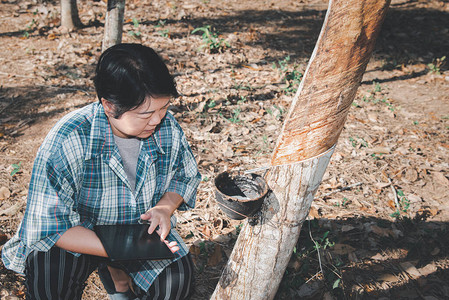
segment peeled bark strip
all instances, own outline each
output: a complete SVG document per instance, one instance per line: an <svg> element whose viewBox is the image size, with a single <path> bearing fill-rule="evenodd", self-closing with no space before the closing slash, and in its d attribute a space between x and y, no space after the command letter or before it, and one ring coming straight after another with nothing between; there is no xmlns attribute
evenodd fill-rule
<svg viewBox="0 0 449 300"><path fill-rule="evenodd" d="M326 17L318 40L305 74L292 104L273 154L272 166L266 177L267 182L271 191L264 203L259 223L253 226L245 223L222 275L211 299L231 299L265 300L274 298L300 233L301 225L307 216L315 193L318 188L346 119L347 114L363 75L389 4L390 0L330 0Z"/></svg>
<svg viewBox="0 0 449 300"><path fill-rule="evenodd" d="M102 46L102 51L104 51L110 47L117 44L121 43L122 39L123 24L124 16L125 4L125 0L108 0L105 27L105 29Z"/></svg>
<svg viewBox="0 0 449 300"><path fill-rule="evenodd" d="M336 143L344 125L348 111L357 91L374 47L377 36L389 5L390 0L331 0L320 35L297 93L292 103L282 131L273 154L272 165L277 165L301 161L308 158L316 156L326 151Z"/></svg>
<svg viewBox="0 0 449 300"><path fill-rule="evenodd" d="M67 29L71 30L82 27L82 23L79 17L76 0L61 0L61 26Z"/></svg>

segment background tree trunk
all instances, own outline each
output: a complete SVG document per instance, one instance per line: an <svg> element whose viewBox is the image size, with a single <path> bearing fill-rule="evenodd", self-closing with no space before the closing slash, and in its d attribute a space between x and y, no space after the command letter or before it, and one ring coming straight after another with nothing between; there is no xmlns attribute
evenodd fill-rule
<svg viewBox="0 0 449 300"><path fill-rule="evenodd" d="M347 114L368 63L389 4L390 0L330 0L325 20L315 48L297 93L292 103L272 157L272 166L267 175L266 179L271 191L264 203L259 223L252 226L246 223L239 236L232 253L211 299L273 299L299 236L301 226L307 215L314 195L320 183L346 119Z"/></svg>
<svg viewBox="0 0 449 300"><path fill-rule="evenodd" d="M82 23L79 17L77 5L76 0L61 0L61 26L67 29L71 30L82 27Z"/></svg>
<svg viewBox="0 0 449 300"><path fill-rule="evenodd" d="M108 0L105 26L102 47L102 51L104 51L108 48L114 45L121 43L122 39L123 24L124 18L125 0Z"/></svg>

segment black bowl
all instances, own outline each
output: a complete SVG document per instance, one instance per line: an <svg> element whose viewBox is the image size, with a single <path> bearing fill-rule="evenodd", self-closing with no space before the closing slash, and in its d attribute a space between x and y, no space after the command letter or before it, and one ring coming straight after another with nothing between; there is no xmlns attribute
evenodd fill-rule
<svg viewBox="0 0 449 300"><path fill-rule="evenodd" d="M220 208L224 211L229 218L237 220L241 220L247 217L250 217L260 210L264 199L268 191L268 186L265 180L261 176L254 174L243 175L241 174L231 174L227 172L222 172L215 179L215 191L216 199Z"/></svg>

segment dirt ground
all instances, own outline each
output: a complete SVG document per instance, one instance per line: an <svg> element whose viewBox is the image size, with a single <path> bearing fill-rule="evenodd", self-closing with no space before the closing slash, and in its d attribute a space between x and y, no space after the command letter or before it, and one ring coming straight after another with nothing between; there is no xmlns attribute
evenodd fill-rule
<svg viewBox="0 0 449 300"><path fill-rule="evenodd" d="M449 90L449 74L446 62L449 51L449 1L395 0L391 5L376 47L331 161L280 286L275 299L449 299L449 227ZM278 134L298 83L316 42L327 8L327 1L254 0L250 1L193 0L187 1L127 0L123 41L150 45L164 57L175 77L182 96L170 108L186 132L203 176L195 209L179 215L179 229L189 246L195 260L197 283L194 299L210 299L243 222L228 219L216 206L212 179L220 172L229 169L250 169L267 165ZM28 184L36 151L52 125L66 113L96 100L92 80L95 63L100 54L106 4L102 1L78 1L80 16L86 27L69 33L59 27L59 8L56 2L1 0L0 17L0 245L4 244L15 232L24 213ZM24 299L23 278L8 270L0 262L0 299ZM108 299L95 272L89 279L83 299ZM219 35L215 42L201 36L207 26ZM204 30L191 34L197 27Z"/></svg>

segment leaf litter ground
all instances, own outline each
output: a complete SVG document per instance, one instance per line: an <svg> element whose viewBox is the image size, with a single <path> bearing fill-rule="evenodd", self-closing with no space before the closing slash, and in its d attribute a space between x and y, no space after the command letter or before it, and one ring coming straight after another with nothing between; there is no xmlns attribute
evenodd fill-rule
<svg viewBox="0 0 449 300"><path fill-rule="evenodd" d="M448 250L449 188L448 158L449 146L449 74L444 64L449 46L449 4L445 1L393 1L375 50L331 161L280 286L276 299L444 299L449 297ZM156 49L168 63L183 96L174 103L171 110L183 127L195 153L203 178L199 188L197 205L194 210L179 214L179 229L189 246L196 265L197 288L194 299L209 299L240 230L242 222L228 219L218 208L214 198L213 179L219 172L232 169L244 170L267 166L290 103L318 36L327 6L325 1L146 1L128 1L125 14L124 41L144 43ZM2 0L0 42L0 244L5 243L17 229L25 208L28 183L36 151L51 126L66 113L96 100L92 80L94 65L100 53L106 3L78 1L80 16L86 27L73 32L67 32L57 27L59 20L57 3ZM0 265L0 297L6 299L24 299L23 279ZM95 272L89 279L83 299L108 299ZM196 28L208 28L213 35L204 37L205 30L190 34Z"/></svg>

